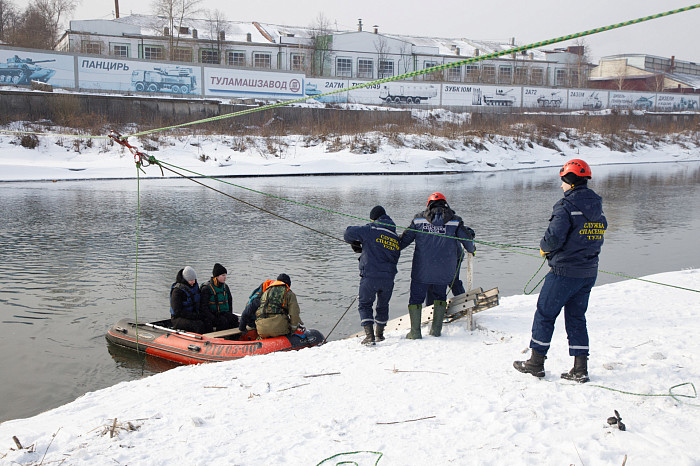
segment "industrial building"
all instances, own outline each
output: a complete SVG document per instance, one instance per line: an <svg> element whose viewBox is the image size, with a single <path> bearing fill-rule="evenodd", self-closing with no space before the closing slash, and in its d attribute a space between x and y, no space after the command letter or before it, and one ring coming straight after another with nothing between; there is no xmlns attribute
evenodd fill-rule
<svg viewBox="0 0 700 466"><path fill-rule="evenodd" d="M690 93L700 93L700 64L675 59L675 57L667 58L642 54L623 54L601 58L599 65L591 70L589 80L589 86L593 88L615 90Z"/></svg>

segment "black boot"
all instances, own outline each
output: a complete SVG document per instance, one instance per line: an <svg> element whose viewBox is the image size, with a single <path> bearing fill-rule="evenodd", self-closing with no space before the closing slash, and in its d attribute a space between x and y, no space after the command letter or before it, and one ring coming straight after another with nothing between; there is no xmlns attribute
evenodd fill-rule
<svg viewBox="0 0 700 466"><path fill-rule="evenodd" d="M377 324L376 331L376 341L378 342L385 341L384 332L385 325Z"/></svg>
<svg viewBox="0 0 700 466"><path fill-rule="evenodd" d="M519 371L524 373L528 373L536 377L541 378L545 377L544 363L546 356L539 353L532 349L530 359L526 361L514 361L513 364L514 368Z"/></svg>
<svg viewBox="0 0 700 466"><path fill-rule="evenodd" d="M568 372L560 374L562 379L571 380L580 383L585 383L590 381L587 369L587 365L588 355L581 355L579 356L575 356L574 365L572 369Z"/></svg>
<svg viewBox="0 0 700 466"><path fill-rule="evenodd" d="M365 339L363 339L361 343L368 346L375 345L375 338L373 324L370 324L363 327L366 335Z"/></svg>

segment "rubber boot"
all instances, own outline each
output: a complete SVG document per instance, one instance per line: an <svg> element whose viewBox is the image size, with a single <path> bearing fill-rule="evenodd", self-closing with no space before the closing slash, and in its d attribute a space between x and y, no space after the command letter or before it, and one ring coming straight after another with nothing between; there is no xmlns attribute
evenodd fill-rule
<svg viewBox="0 0 700 466"><path fill-rule="evenodd" d="M377 342L381 342L385 340L384 333L384 331L385 325L383 325L377 324L376 329L376 334L375 332Z"/></svg>
<svg viewBox="0 0 700 466"><path fill-rule="evenodd" d="M574 357L574 365L572 369L568 372L560 374L562 379L571 380L580 383L585 383L590 381L587 369L587 365L588 355L580 355Z"/></svg>
<svg viewBox="0 0 700 466"><path fill-rule="evenodd" d="M544 363L546 356L538 353L532 348L530 359L526 361L514 361L513 364L514 368L519 371L524 373L528 373L536 377L541 378L545 377Z"/></svg>
<svg viewBox="0 0 700 466"><path fill-rule="evenodd" d="M431 328L429 334L433 336L437 337L441 336L441 332L444 318L447 306L447 301L440 301L436 300L433 304L433 316Z"/></svg>
<svg viewBox="0 0 700 466"><path fill-rule="evenodd" d="M411 329L405 338L410 339L422 339L421 330L421 313L422 305L420 304L408 305L411 327Z"/></svg>
<svg viewBox="0 0 700 466"><path fill-rule="evenodd" d="M370 324L363 327L365 332L366 337L362 340L361 344L369 346L375 345L375 340L373 324Z"/></svg>

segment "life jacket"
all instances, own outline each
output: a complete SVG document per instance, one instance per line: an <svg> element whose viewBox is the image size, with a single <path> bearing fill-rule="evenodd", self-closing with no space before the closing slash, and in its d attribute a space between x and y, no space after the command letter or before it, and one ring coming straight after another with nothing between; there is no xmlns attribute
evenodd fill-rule
<svg viewBox="0 0 700 466"><path fill-rule="evenodd" d="M225 284L220 284L220 287L217 287L211 282L214 281L218 282L215 277L204 285L208 286L211 291L211 293L208 304L209 306L209 310L215 313L227 313L232 311L229 307L228 297L229 295Z"/></svg>
<svg viewBox="0 0 700 466"><path fill-rule="evenodd" d="M191 287L188 285L177 282L171 286L170 297L176 287L177 288L185 293L186 297L182 304L182 311L186 313L199 313L200 293L197 285ZM170 310L171 316L176 317L173 309L171 305Z"/></svg>
<svg viewBox="0 0 700 466"><path fill-rule="evenodd" d="M288 285L281 281L269 280L263 283L263 290L260 305L256 312L256 319L262 319L276 315L288 315L288 295L290 290Z"/></svg>

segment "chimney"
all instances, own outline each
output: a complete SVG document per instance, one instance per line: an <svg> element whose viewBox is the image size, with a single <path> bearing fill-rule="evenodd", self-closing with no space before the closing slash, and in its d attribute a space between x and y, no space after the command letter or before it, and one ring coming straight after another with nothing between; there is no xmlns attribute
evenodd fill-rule
<svg viewBox="0 0 700 466"><path fill-rule="evenodd" d="M247 33L246 36L246 41L248 42L252 42L252 35L251 33Z"/></svg>
<svg viewBox="0 0 700 466"><path fill-rule="evenodd" d="M193 39L197 39L198 37L198 33L197 29L193 28L192 31L192 37Z"/></svg>
<svg viewBox="0 0 700 466"><path fill-rule="evenodd" d="M170 32L168 27L164 27L163 30L163 34L164 36L168 36L170 35L169 31Z"/></svg>
<svg viewBox="0 0 700 466"><path fill-rule="evenodd" d="M670 70L668 71L672 72L674 71L675 65L675 56L671 56Z"/></svg>
<svg viewBox="0 0 700 466"><path fill-rule="evenodd" d="M477 47L474 51L474 56L476 57L480 56L480 51Z"/></svg>
<svg viewBox="0 0 700 466"><path fill-rule="evenodd" d="M115 17L117 20L120 16L119 15L119 0L115 0Z"/></svg>
<svg viewBox="0 0 700 466"><path fill-rule="evenodd" d="M358 19L358 32L362 32L363 30L362 23L362 19Z"/></svg>
<svg viewBox="0 0 700 466"><path fill-rule="evenodd" d="M374 30L374 34L378 34L378 25L375 25L373 26Z"/></svg>
<svg viewBox="0 0 700 466"><path fill-rule="evenodd" d="M218 37L219 39L219 41L225 41L225 31L219 31Z"/></svg>
<svg viewBox="0 0 700 466"><path fill-rule="evenodd" d="M458 47L456 47L455 50L456 55L458 55L459 57L461 50L460 52L460 48Z"/></svg>

